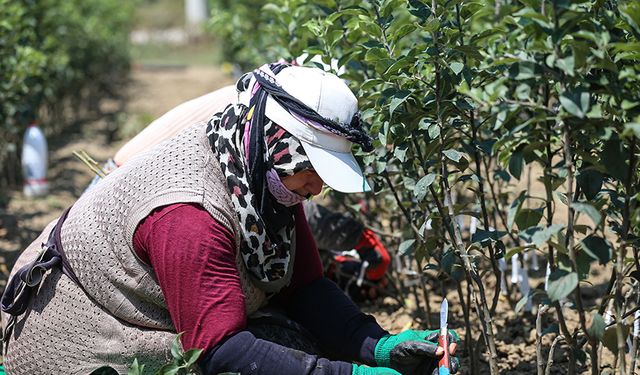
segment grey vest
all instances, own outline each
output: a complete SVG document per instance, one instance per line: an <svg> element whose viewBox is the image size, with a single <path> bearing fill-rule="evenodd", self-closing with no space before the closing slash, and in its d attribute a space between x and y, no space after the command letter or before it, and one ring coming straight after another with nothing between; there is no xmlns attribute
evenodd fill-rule
<svg viewBox="0 0 640 375"><path fill-rule="evenodd" d="M58 270L51 272L46 278L26 313L19 318L13 332L4 363L9 374L29 374L52 373L85 374L102 366L111 366L120 373L126 373L127 366L136 358L153 372L170 359L170 346L175 333L162 293L151 268L135 256L132 241L138 223L157 207L180 202L197 203L235 234L235 243L239 244L238 220L225 187L225 178L206 138L204 124L198 124L133 159L111 174L75 203L62 227L62 244L68 260L83 287L84 291ZM238 267L245 296L247 316L256 311L266 300L265 295L253 286L236 247ZM28 247L14 266L15 270L35 257L41 243L47 238L53 225L49 225L37 240Z"/></svg>

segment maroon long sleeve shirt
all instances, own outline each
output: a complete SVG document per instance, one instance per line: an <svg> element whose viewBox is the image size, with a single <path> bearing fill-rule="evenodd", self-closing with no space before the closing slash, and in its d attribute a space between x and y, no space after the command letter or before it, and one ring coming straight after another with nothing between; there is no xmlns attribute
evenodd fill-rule
<svg viewBox="0 0 640 375"><path fill-rule="evenodd" d="M233 233L211 216L208 212L198 205L181 203L158 208L142 221L135 232L133 242L135 251L139 258L152 267L165 297L172 320L178 332L184 332L182 339L184 348L209 348L246 327L246 318L244 297L236 264L236 249ZM322 266L314 241L307 224L301 206L296 208L296 243L305 245L297 247L291 285L280 294L288 295L322 276Z"/></svg>

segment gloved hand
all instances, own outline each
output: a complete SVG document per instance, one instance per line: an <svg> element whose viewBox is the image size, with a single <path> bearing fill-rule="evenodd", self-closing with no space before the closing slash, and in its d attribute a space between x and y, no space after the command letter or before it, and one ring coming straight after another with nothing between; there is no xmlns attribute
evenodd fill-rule
<svg viewBox="0 0 640 375"><path fill-rule="evenodd" d="M426 331L414 330L408 330L396 335L386 335L380 339L375 348L374 356L376 362L379 366L390 367L404 374L429 375L434 374L438 374L438 360L444 354L443 349L438 347L439 330L430 330ZM450 344L448 349L451 355L450 360L451 373L456 373L458 369L458 358L453 355L457 346L458 336L453 330L449 330L448 339Z"/></svg>
<svg viewBox="0 0 640 375"><path fill-rule="evenodd" d="M359 365L353 364L353 368L352 375L403 375L395 370L389 368L383 367L370 367Z"/></svg>

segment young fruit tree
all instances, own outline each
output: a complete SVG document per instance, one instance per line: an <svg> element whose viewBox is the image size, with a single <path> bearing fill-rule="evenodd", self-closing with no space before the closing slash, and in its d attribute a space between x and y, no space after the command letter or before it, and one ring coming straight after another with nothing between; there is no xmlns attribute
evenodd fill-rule
<svg viewBox="0 0 640 375"><path fill-rule="evenodd" d="M482 362L493 375L518 363L504 364L499 355L507 349L502 332L508 311L533 319L537 374L549 373L554 365L554 351L565 350L569 375L588 370L597 375L607 366L624 375L637 371L638 333L633 332L633 320L640 305L640 229L638 141L640 134L640 5L637 1L499 0L466 1L462 0L326 0L309 3L293 0L269 1L254 17L233 22L251 22L270 31L255 40L250 34L234 40L262 60L319 55L327 66L335 59L358 96L370 132L375 138L375 153L358 153L376 187L370 200L369 223L395 235L400 263L420 273L419 283L398 289L415 294L427 323L437 308L429 303L435 295L454 293L461 308L464 351L469 373L484 373ZM229 16L222 5L211 24L215 33ZM512 264L513 277L506 278L507 263ZM231 60L246 55L230 54Z"/></svg>

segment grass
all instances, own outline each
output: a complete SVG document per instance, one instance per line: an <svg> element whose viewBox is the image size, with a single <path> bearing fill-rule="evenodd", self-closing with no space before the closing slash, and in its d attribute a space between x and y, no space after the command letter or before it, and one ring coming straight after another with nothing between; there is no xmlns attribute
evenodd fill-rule
<svg viewBox="0 0 640 375"><path fill-rule="evenodd" d="M219 51L211 40L204 40L196 43L181 45L173 45L158 43L153 43L138 45L132 45L132 56L135 63L146 65L214 65L219 59Z"/></svg>
<svg viewBox="0 0 640 375"><path fill-rule="evenodd" d="M130 47L133 60L136 64L165 66L180 65L213 65L220 61L220 53L213 41L206 33L193 38L188 43L179 45L154 41L144 44L135 44ZM181 29L185 27L185 2L173 0L137 0L138 4L135 10L133 25L133 30L146 30L151 33L162 30Z"/></svg>
<svg viewBox="0 0 640 375"><path fill-rule="evenodd" d="M134 16L134 29L165 29L184 26L185 16L184 1L168 0L141 0L136 8Z"/></svg>

